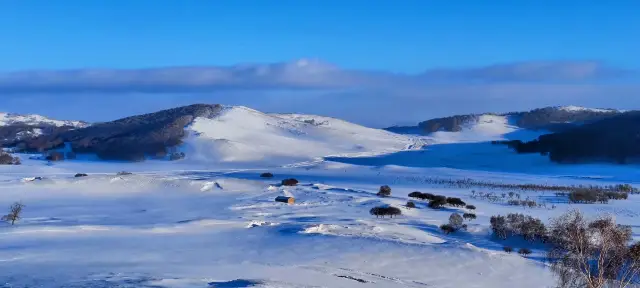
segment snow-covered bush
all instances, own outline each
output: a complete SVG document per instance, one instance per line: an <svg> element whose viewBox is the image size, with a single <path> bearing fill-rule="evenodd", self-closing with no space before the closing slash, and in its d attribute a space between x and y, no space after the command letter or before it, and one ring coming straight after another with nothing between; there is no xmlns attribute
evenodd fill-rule
<svg viewBox="0 0 640 288"><path fill-rule="evenodd" d="M408 201L406 205L407 208L416 208L416 206L414 202L410 201Z"/></svg>

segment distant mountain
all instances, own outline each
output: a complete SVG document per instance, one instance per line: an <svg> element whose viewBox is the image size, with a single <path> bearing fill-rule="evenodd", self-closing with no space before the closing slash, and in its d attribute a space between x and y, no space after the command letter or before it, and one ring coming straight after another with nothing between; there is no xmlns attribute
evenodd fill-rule
<svg viewBox="0 0 640 288"><path fill-rule="evenodd" d="M19 139L9 145L19 151L30 152L40 152L52 150L80 153L93 153L102 159L112 160L140 161L146 158L168 158L175 153L184 153L189 160L205 162L238 162L261 161L265 163L289 163L312 160L324 156L363 154L368 155L422 147L418 138L391 133L385 130L368 128L341 120L322 116L295 114L267 114L246 107L200 104L196 104L127 118L105 123L97 123L85 128L43 135L35 138Z"/></svg>
<svg viewBox="0 0 640 288"><path fill-rule="evenodd" d="M624 113L623 111L611 109L597 109L574 106L562 106L560 107L549 107L536 109L525 112L513 112L501 114L485 113L487 114L478 114L458 115L441 118L436 118L421 122L417 126L395 127L386 128L389 131L400 133L417 133L425 135L432 133L441 131L448 132L459 132L476 124L482 122L481 119L488 117L502 117L506 123L514 127L533 130L560 131L574 127L581 124L593 122Z"/></svg>
<svg viewBox="0 0 640 288"><path fill-rule="evenodd" d="M81 121L71 121L55 120L39 115L32 114L26 115L7 113L0 113L0 143L6 143L13 142L19 139L25 139L39 136L45 134L57 133L61 131L65 131L89 126L88 123Z"/></svg>
<svg viewBox="0 0 640 288"><path fill-rule="evenodd" d="M539 153L549 156L552 161L563 163L606 162L613 162L621 164L640 162L640 111L632 111L594 122L571 128L561 132L541 136L537 139L529 142L517 141L506 142L519 153Z"/></svg>

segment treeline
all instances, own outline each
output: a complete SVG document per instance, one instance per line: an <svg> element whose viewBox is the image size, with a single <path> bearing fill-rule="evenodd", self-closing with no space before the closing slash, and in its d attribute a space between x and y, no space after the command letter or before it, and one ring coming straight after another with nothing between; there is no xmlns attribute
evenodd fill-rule
<svg viewBox="0 0 640 288"><path fill-rule="evenodd" d="M566 131L552 134L542 135L538 139L527 142L520 141L498 142L496 144L506 144L519 153L539 153L543 155L548 155L551 161L562 163L609 162L621 164L636 163L640 158L640 112L629 112L624 114L570 129Z"/></svg>
<svg viewBox="0 0 640 288"><path fill-rule="evenodd" d="M440 178L416 176L402 176L403 180L408 180L414 182L446 187L465 189L475 188L477 187L492 190L528 191L540 191L569 192L581 189L588 189L623 192L633 193L637 193L640 191L628 184L607 185L603 186L595 185L573 185L569 186L561 185L542 184L520 183L505 183L475 180L470 178L462 179Z"/></svg>

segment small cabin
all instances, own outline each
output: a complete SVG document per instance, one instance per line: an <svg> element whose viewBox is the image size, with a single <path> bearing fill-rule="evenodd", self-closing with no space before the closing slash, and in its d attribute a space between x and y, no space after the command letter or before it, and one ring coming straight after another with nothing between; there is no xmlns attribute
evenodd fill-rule
<svg viewBox="0 0 640 288"><path fill-rule="evenodd" d="M277 202L281 202L289 204L294 204L295 200L293 197L281 196L279 196L275 198L276 203Z"/></svg>

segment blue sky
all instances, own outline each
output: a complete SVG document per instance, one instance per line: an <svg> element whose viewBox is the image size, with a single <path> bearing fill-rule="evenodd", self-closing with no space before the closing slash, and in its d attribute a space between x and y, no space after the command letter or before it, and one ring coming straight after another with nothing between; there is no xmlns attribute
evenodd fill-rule
<svg viewBox="0 0 640 288"><path fill-rule="evenodd" d="M640 67L640 22L638 1L499 1L495 0L439 1L420 0L282 1L195 1L162 0L58 1L32 0L28 1L3 1L0 5L0 56L0 91L8 101L0 105L0 110L24 113L41 113L58 117L103 121L137 111L148 112L152 109L193 101L245 105L260 109L291 112L322 113L374 126L408 122L446 114L534 108L541 105L579 104L611 107L640 108L637 77L632 77ZM168 87L166 81L146 83L144 89L120 87L126 82L117 71L139 70L145 68L245 66L250 62L280 70L278 64L302 58L320 59L322 73L329 66L346 71L358 71L349 74L354 80L348 83L335 83L340 77L325 77L308 87L308 79L290 79L299 72L289 72L286 85L282 86L282 76L268 78L271 83L257 83L241 78L249 87L223 85L225 89L186 89L183 82L167 91L146 86ZM77 69L96 75L96 68L112 69L108 80L61 74L75 82L52 85L52 79L61 79L58 73L39 80L44 86L25 88L23 82L37 74L15 77L15 73ZM88 97L106 105L116 105L127 99L137 99L136 109L104 109L87 113L87 109L71 109L55 104ZM426 72L431 83L435 72L445 72L449 89L418 84L414 76ZM399 111L384 121L368 116L394 102L413 110ZM542 70L523 76L523 67L530 69L532 63L551 63L572 66ZM344 107L358 107L358 102L374 102L362 105L363 113L355 115L352 109L317 105L329 101L340 101ZM612 82L609 71L624 71L626 76ZM474 85L480 80L482 86L453 87L451 76L455 74L457 84ZM556 78L557 69L576 76ZM383 88L372 84L381 78L388 84ZM34 103L52 102L50 106L21 104L30 101ZM181 71L170 70L179 79ZM435 100L442 107L432 107ZM150 77L145 74L135 79Z"/></svg>

